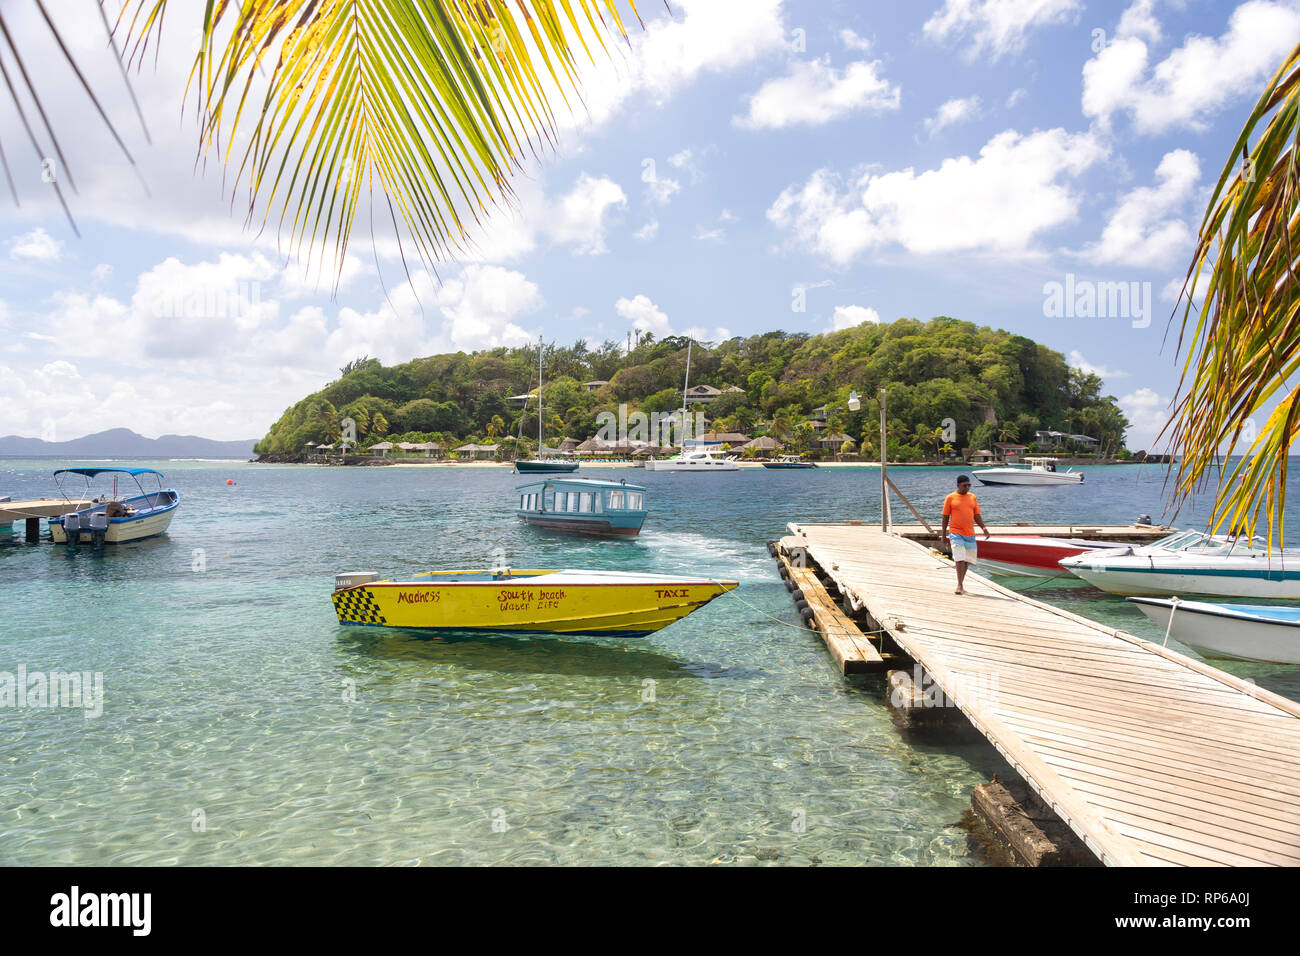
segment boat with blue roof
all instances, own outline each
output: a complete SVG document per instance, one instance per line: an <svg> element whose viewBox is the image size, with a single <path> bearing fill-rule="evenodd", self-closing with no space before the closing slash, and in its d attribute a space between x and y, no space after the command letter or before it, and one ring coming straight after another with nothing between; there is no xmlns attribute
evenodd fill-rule
<svg viewBox="0 0 1300 956"><path fill-rule="evenodd" d="M588 535L630 537L639 534L646 516L644 487L626 482L582 477L552 478L519 485L515 488L519 497L516 513L523 522L540 527Z"/></svg>
<svg viewBox="0 0 1300 956"><path fill-rule="evenodd" d="M162 487L163 474L151 468L103 467L80 467L57 470L54 474L56 485L69 503L70 511L48 520L53 543L66 544L90 543L96 545L140 540L165 533L179 504L179 492ZM85 488L75 499L66 492L60 479L61 475L75 475L85 479ZM92 487L94 480L104 475L112 475L111 487L97 493ZM138 493L119 493L119 481L127 477L133 479ZM157 490L146 491L140 478L152 474L157 484Z"/></svg>

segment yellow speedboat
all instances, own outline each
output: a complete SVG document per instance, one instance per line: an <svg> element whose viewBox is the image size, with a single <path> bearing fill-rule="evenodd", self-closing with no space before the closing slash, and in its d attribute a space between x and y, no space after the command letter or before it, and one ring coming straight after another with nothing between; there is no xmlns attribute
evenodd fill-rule
<svg viewBox="0 0 1300 956"><path fill-rule="evenodd" d="M609 571L504 569L500 570L428 572L408 581L381 580L376 572L356 572L337 575L333 601L340 624L348 624L428 629L642 636L663 628L737 586L737 581L693 580L664 575Z"/></svg>

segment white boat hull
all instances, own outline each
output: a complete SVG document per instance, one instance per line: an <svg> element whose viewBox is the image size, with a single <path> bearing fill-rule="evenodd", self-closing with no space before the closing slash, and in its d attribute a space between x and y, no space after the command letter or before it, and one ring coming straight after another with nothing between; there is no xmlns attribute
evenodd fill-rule
<svg viewBox="0 0 1300 956"><path fill-rule="evenodd" d="M1180 602L1175 612L1168 605L1137 603L1142 612L1163 631L1168 629L1173 638L1210 658L1284 664L1300 664L1300 627L1290 624L1227 616L1208 612L1203 608L1214 607L1196 602ZM1169 628L1171 612L1173 616L1173 628Z"/></svg>
<svg viewBox="0 0 1300 956"><path fill-rule="evenodd" d="M1090 564L1085 560L1072 559L1074 563L1062 565L1090 584L1108 593L1125 596L1144 596L1163 597L1187 595L1199 595L1230 598L1240 597L1291 600L1300 600L1300 576L1295 570L1284 576L1279 567L1270 579L1263 570L1257 575L1224 575L1190 569L1183 571L1135 570Z"/></svg>
<svg viewBox="0 0 1300 956"><path fill-rule="evenodd" d="M647 460L644 468L649 471L664 472L684 472L705 473L739 471L738 463L727 460L704 460L680 461L673 459L663 459L661 460Z"/></svg>
<svg viewBox="0 0 1300 956"><path fill-rule="evenodd" d="M104 536L104 541L108 543L121 543L160 535L166 532L176 509L173 508L158 514L147 515L137 520L110 524ZM58 524L51 524L50 529L53 543L67 543L67 537L62 526ZM89 543L93 540L90 531L82 530L77 541Z"/></svg>
<svg viewBox="0 0 1300 956"><path fill-rule="evenodd" d="M985 485L1049 486L1060 485L1077 485L1083 483L1083 476L1078 473L1051 473L1009 470L1005 471L995 470L990 472L975 471L971 473Z"/></svg>

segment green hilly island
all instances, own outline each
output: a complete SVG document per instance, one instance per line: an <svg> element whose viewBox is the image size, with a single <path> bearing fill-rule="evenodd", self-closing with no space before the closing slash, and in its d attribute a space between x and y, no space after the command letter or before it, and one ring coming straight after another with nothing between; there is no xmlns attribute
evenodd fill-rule
<svg viewBox="0 0 1300 956"><path fill-rule="evenodd" d="M871 457L879 455L877 389L887 387L890 460L909 461L939 458L964 448L988 448L998 441L1035 445L1035 433L1044 430L1092 436L1102 451L1122 457L1127 421L1099 377L1068 365L1062 354L1022 336L945 316L923 321L907 318L819 334L775 331L713 343L694 342L689 384L710 386L721 393L701 407L717 432L773 436L789 451L816 451L819 437L842 434L853 444L843 449ZM521 454L536 449L537 405L508 399L537 389L538 345L429 356L390 366L362 357L342 368L340 378L289 407L254 448L260 455L290 455L340 439L341 420L353 418L361 448L383 441L436 442L448 449L466 443L498 443L502 456L512 456L522 426ZM623 341L544 346L543 423L548 445L568 435L582 441L598 432L597 416L626 404L628 411L668 412L681 406L688 340L674 335L658 339L647 332L629 349ZM956 442L945 441L941 424L947 417L957 422ZM859 412L849 412L846 401L852 389L864 397Z"/></svg>

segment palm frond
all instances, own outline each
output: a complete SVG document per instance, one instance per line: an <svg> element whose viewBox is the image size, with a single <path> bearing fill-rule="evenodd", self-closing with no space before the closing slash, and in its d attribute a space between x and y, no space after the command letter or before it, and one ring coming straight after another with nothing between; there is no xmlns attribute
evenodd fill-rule
<svg viewBox="0 0 1300 956"><path fill-rule="evenodd" d="M33 128L23 107L22 92L33 105L60 165L48 179L75 235L80 234L60 185L60 178L65 177L74 195L77 191L71 165L67 161L35 85L31 80L19 51L25 44L16 42L2 14L0 14L0 77L40 163L44 166L49 158L38 133ZM127 145L118 132L66 44L43 0L34 0L35 6L64 59L138 177L147 196L148 188ZM21 204L4 151L0 147L0 165L4 170L15 205ZM105 32L120 67L121 63L101 4L97 4ZM143 128L144 119L123 69L123 79ZM5 50L14 62L13 74L4 66ZM145 139L150 139L145 126Z"/></svg>
<svg viewBox="0 0 1300 956"><path fill-rule="evenodd" d="M378 191L398 231L429 266L467 247L471 223L514 197L508 180L529 155L555 142L554 102L579 97L578 54L593 58L586 39L593 35L603 48L605 31L627 39L617 0L243 0L239 3L209 0L191 76L202 124L201 152L233 170L232 194L245 189L247 223L286 236L293 252L311 257L329 250L341 270L359 204ZM138 0L130 18L128 56L135 63L160 36L167 0Z"/></svg>
<svg viewBox="0 0 1300 956"><path fill-rule="evenodd" d="M1212 194L1180 299L1183 310L1178 349L1186 354L1172 416L1164 428L1179 459L1174 479L1176 501L1180 506L1217 477L1210 527L1253 534L1262 518L1266 523L1269 541L1281 541L1289 447L1300 434L1300 385L1289 384L1300 365L1300 262L1300 168L1296 159L1300 132L1300 49L1297 45L1273 77L1246 122ZM1261 429L1253 421L1274 400L1278 403Z"/></svg>

